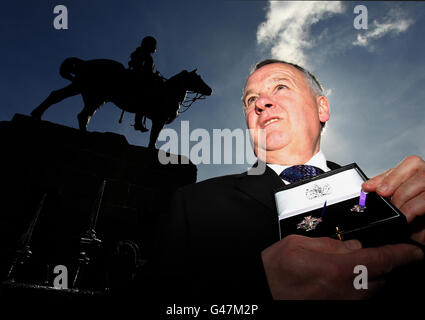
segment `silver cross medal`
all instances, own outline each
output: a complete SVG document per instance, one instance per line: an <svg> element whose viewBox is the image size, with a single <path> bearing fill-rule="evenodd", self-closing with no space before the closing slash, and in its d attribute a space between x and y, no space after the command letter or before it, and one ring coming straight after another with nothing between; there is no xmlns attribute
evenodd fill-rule
<svg viewBox="0 0 425 320"><path fill-rule="evenodd" d="M363 212L366 208L366 201L367 193L365 193L362 189L361 191L359 200L359 204L354 206L354 207L349 210L353 212L359 212L357 213Z"/></svg>
<svg viewBox="0 0 425 320"><path fill-rule="evenodd" d="M322 222L322 218L315 218L311 216L306 216L301 222L297 224L297 229L302 229L306 231L310 231L315 229L316 228L318 224Z"/></svg>

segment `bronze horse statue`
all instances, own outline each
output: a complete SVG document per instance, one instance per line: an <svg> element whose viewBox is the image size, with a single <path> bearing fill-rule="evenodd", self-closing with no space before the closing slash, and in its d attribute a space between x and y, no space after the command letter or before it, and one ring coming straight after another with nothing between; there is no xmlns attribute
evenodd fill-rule
<svg viewBox="0 0 425 320"><path fill-rule="evenodd" d="M59 71L61 76L71 81L71 84L61 89L52 91L48 97L36 108L30 113L33 118L40 119L45 111L52 105L74 95L81 94L84 102L84 108L78 115L79 128L85 132L89 122L95 111L107 102L112 102L124 111L136 114L134 128L141 131L142 116L146 116L152 120L152 125L149 143L149 148L155 148L155 144L160 132L165 124L169 124L178 116L180 106L184 103L188 91L199 94L192 101L212 94L212 90L201 78L196 72L196 69L190 72L184 70L164 82L157 79L144 79L135 71L128 70L120 63L113 60L99 59L85 61L78 58L68 58L63 61Z"/></svg>

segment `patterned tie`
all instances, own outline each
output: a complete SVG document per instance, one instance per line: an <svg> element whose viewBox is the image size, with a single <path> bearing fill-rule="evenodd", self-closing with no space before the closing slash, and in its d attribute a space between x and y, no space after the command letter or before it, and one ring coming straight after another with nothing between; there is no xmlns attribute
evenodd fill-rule
<svg viewBox="0 0 425 320"><path fill-rule="evenodd" d="M317 167L312 166L308 165L297 165L286 168L280 175L282 179L287 181L291 183L305 179L313 177L324 172L323 170Z"/></svg>

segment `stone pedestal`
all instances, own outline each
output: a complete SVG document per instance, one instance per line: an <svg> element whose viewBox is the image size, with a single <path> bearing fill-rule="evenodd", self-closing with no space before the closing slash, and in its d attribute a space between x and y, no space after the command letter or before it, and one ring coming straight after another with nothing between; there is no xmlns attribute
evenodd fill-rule
<svg viewBox="0 0 425 320"><path fill-rule="evenodd" d="M95 250L88 279L87 289L102 290L114 284L114 277L123 277L119 283L125 282L126 273L132 268L132 246L139 249L137 259L139 263L148 260L152 252L157 223L161 215L166 213L173 192L179 187L196 181L196 167L192 164L159 164L157 151L129 144L123 135L112 133L86 132L45 121L36 121L27 116L16 114L12 121L0 122L1 173L0 188L0 244L2 280L5 275L22 236L30 224L41 198L46 194L46 198L33 233L30 245L32 254L19 271L20 283L51 286L54 278L53 269L55 265L66 265L69 270L69 286L73 276L80 251L80 237L87 229L91 214L98 209L98 218L95 230L97 236L102 242L100 248ZM96 202L104 180L105 184L100 205ZM120 274L121 267L125 274Z"/></svg>

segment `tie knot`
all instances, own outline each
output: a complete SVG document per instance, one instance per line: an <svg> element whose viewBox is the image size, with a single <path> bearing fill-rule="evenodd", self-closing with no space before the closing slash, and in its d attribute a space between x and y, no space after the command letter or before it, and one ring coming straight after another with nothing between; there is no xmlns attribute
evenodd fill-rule
<svg viewBox="0 0 425 320"><path fill-rule="evenodd" d="M286 168L280 175L281 178L291 183L313 177L324 172L323 170L317 167L308 165L297 165Z"/></svg>

